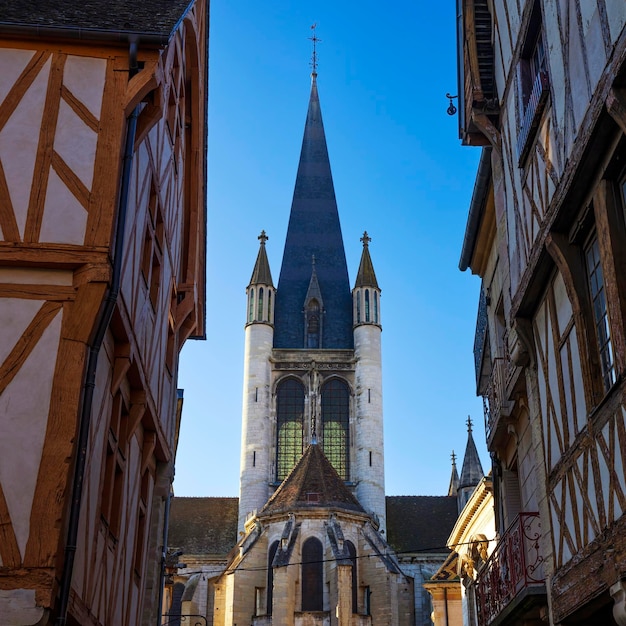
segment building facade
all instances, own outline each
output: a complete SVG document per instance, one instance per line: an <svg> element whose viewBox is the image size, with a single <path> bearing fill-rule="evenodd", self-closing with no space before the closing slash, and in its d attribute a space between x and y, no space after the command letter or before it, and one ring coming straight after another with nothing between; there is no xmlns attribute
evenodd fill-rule
<svg viewBox="0 0 626 626"><path fill-rule="evenodd" d="M317 73L313 73L303 140L278 285L274 285L266 251L269 236L263 231L259 237L259 248L246 295L240 490L237 527L230 530L231 516L226 520L233 543L228 554L214 542L222 523L213 498L174 499L170 550L182 551L178 593L193 603L166 608L170 616L190 606L214 626L241 624L296 626L431 625L429 597L423 586L449 554L445 542L457 516L457 497L385 496L381 350L381 292L370 255L370 236L362 234L363 248L355 281L351 289L318 94ZM206 519L205 527L199 528L193 519ZM229 498L224 510L236 504ZM219 575L210 569L221 566Z"/></svg>
<svg viewBox="0 0 626 626"><path fill-rule="evenodd" d="M77 2L5 3L0 14L0 331L0 619L3 624L154 624L158 616L164 515L170 491L182 403L177 387L178 353L187 338L204 336L205 164L208 8L204 0L176 2L153 0L138 5Z"/></svg>
<svg viewBox="0 0 626 626"><path fill-rule="evenodd" d="M478 623L626 624L623 581L626 576L625 511L626 506L624 376L626 365L625 301L626 115L624 88L626 73L626 6L621 0L557 1L459 0L460 133L463 144L483 146L459 266L481 276L482 283L475 346L477 393L484 397L487 444L493 458L493 486L498 546L476 576L475 590L479 608Z"/></svg>

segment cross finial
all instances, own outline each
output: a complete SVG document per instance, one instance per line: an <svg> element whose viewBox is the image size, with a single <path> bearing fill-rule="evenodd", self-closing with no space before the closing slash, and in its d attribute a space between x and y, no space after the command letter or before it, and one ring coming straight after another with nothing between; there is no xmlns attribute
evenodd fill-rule
<svg viewBox="0 0 626 626"><path fill-rule="evenodd" d="M360 239L360 240L363 244L364 247L368 247L368 245L371 240L371 239L368 235L367 231L364 231L363 235Z"/></svg>
<svg viewBox="0 0 626 626"><path fill-rule="evenodd" d="M312 76L314 79L317 75L317 59L316 44L322 40L316 37L316 29L317 25L315 22L311 27L312 32L313 30L313 35L309 38L313 43L312 59L310 64L312 68Z"/></svg>
<svg viewBox="0 0 626 626"><path fill-rule="evenodd" d="M265 230L262 230L260 235L258 236L258 240L259 240L261 245L265 245L265 243L269 238L266 234Z"/></svg>
<svg viewBox="0 0 626 626"><path fill-rule="evenodd" d="M453 467L456 466L456 460L457 456L453 450L451 455L452 463Z"/></svg>
<svg viewBox="0 0 626 626"><path fill-rule="evenodd" d="M470 416L468 414L467 423L468 433L471 433L472 431L472 421Z"/></svg>

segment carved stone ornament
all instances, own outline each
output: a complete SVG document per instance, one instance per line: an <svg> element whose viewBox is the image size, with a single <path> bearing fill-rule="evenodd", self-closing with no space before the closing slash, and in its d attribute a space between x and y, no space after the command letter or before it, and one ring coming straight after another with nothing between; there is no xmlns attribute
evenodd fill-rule
<svg viewBox="0 0 626 626"><path fill-rule="evenodd" d="M508 334L508 344L511 361L515 366L523 367L529 364L531 360L532 350L532 336L530 326L525 320L515 320Z"/></svg>
<svg viewBox="0 0 626 626"><path fill-rule="evenodd" d="M626 580L621 580L610 587L610 594L614 601L613 612L613 617L619 626L626 626Z"/></svg>

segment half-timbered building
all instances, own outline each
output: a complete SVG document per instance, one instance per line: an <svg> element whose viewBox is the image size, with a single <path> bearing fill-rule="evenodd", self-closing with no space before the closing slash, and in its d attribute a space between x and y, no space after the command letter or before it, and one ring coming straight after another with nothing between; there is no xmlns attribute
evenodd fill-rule
<svg viewBox="0 0 626 626"><path fill-rule="evenodd" d="M626 4L621 0L458 0L460 133L463 144L483 146L459 265L482 277L475 347L477 393L484 397L487 446L492 453L496 524L500 542L474 581L478 624L625 624L626 531L626 305Z"/></svg>
<svg viewBox="0 0 626 626"><path fill-rule="evenodd" d="M204 336L205 162L208 8L206 0L101 1L39 0L35 2L2 2L0 11L0 620L4 624L51 624L128 625L157 623L164 519L170 488L182 401L177 388L178 353L186 338Z"/></svg>

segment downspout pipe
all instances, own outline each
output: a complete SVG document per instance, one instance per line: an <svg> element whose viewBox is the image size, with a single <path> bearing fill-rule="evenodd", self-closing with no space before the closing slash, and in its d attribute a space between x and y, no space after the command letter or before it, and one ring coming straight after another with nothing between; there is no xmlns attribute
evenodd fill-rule
<svg viewBox="0 0 626 626"><path fill-rule="evenodd" d="M162 610L164 591L165 573L167 552L169 528L170 511L172 495L172 487L173 475L170 479L170 485L165 505L163 531L162 538L162 549L160 565L158 602L157 607L157 619L156 626L161 626L162 622Z"/></svg>
<svg viewBox="0 0 626 626"><path fill-rule="evenodd" d="M63 568L60 580L59 610L56 622L57 626L66 626L77 540L91 418L97 365L99 353L113 314L119 293L121 280L122 258L132 165L139 107L137 105L127 120L126 135L118 209L112 264L111 284L102 304L94 335L89 350L87 366L82 390L82 407L80 415L76 458L74 467L71 506L69 516ZM137 56L138 42L135 38L130 44L129 55L129 81L138 71Z"/></svg>

